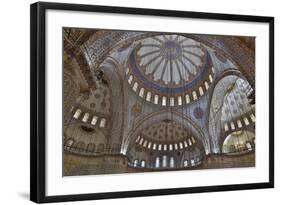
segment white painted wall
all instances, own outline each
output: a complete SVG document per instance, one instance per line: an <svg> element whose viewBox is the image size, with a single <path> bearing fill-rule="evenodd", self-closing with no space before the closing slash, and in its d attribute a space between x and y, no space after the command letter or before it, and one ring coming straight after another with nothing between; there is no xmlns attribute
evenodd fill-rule
<svg viewBox="0 0 281 205"><path fill-rule="evenodd" d="M11 0L1 2L0 13L1 17L0 48L0 66L1 72L0 79L1 99L0 104L2 109L1 114L1 136L0 157L1 161L0 178L0 200L1 204L32 204L28 201L29 193L29 4L34 1ZM280 52L281 14L279 10L280 6L277 1L273 1L257 0L253 1L237 0L228 1L222 0L207 0L185 1L187 0L159 1L144 0L138 1L120 0L116 1L112 0L87 0L81 1L61 0L61 2L65 2L121 6L140 7L196 11L245 14L260 15L268 15L276 17L275 21L275 46L277 57ZM276 189L241 191L218 193L211 193L184 195L138 198L96 201L94 204L149 204L157 203L168 204L223 204L234 205L241 204L268 203L270 199L273 201L278 201L281 188L281 178L280 174L281 169L280 158L281 153L280 149L276 149L275 154L276 158L275 162L276 168ZM277 126L281 122L280 111L280 107L276 106L275 113L275 121ZM275 76L280 76L281 72L278 68L281 66L280 58L276 58L275 68ZM275 148L278 148L281 142L280 138L281 130L276 130ZM281 102L281 95L276 92L275 103L278 106ZM281 87L281 81L276 79L275 88ZM92 204L93 202L79 202L79 204ZM74 202L72 204L78 204Z"/></svg>

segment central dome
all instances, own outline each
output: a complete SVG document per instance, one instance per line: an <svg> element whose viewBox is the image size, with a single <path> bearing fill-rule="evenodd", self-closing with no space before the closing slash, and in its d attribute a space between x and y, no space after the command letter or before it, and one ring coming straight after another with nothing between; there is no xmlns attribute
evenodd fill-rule
<svg viewBox="0 0 281 205"><path fill-rule="evenodd" d="M145 91L149 95L148 99L150 99L152 94L163 96L167 95L173 97L179 98L184 97L185 94L191 94L194 96L194 100L198 99L197 96L201 96L208 88L212 80L212 61L210 55L205 47L195 40L179 35L170 35L158 35L149 37L136 41L134 48L131 53L128 60L126 73L128 78L128 82L132 85L134 91L138 93L140 97L144 96ZM174 105L173 100L171 98L172 106Z"/></svg>
<svg viewBox="0 0 281 205"><path fill-rule="evenodd" d="M139 61L139 65L143 74L150 79L162 85L168 85L173 87L187 82L191 82L197 75L201 73L205 59L205 49L197 42L188 38L177 35L162 35L141 40L138 46L137 50L137 54Z"/></svg>

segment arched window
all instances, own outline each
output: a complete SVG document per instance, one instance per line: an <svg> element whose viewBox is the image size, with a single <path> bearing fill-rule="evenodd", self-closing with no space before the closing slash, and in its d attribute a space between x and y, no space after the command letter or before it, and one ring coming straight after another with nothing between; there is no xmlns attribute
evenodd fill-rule
<svg viewBox="0 0 281 205"><path fill-rule="evenodd" d="M195 138L193 137L191 137L193 143L195 143Z"/></svg>
<svg viewBox="0 0 281 205"><path fill-rule="evenodd" d="M129 84L131 84L133 79L133 77L134 76L130 75L128 81Z"/></svg>
<svg viewBox="0 0 281 205"><path fill-rule="evenodd" d="M167 156L165 154L162 159L162 167L165 167L163 168L167 167Z"/></svg>
<svg viewBox="0 0 281 205"><path fill-rule="evenodd" d="M213 82L213 78L211 74L210 73L209 78L210 82Z"/></svg>
<svg viewBox="0 0 281 205"><path fill-rule="evenodd" d="M173 145L171 144L169 144L169 148L171 152L173 149Z"/></svg>
<svg viewBox="0 0 281 205"><path fill-rule="evenodd" d="M158 157L156 157L155 166L157 168L161 167L160 166L160 158Z"/></svg>
<svg viewBox="0 0 281 205"><path fill-rule="evenodd" d="M255 122L255 118L254 114L250 114L250 119L251 117L252 122Z"/></svg>
<svg viewBox="0 0 281 205"><path fill-rule="evenodd" d="M82 111L79 109L77 109L73 117L76 119L78 119Z"/></svg>
<svg viewBox="0 0 281 205"><path fill-rule="evenodd" d="M191 161L191 165L194 166L195 164L195 163L194 159L189 160Z"/></svg>
<svg viewBox="0 0 281 205"><path fill-rule="evenodd" d="M65 144L65 146L70 147L72 146L74 141L72 140L74 139L68 139Z"/></svg>
<svg viewBox="0 0 281 205"><path fill-rule="evenodd" d="M182 96L178 96L178 105L182 105Z"/></svg>
<svg viewBox="0 0 281 205"><path fill-rule="evenodd" d="M207 91L209 89L209 85L207 81L205 81L205 87Z"/></svg>
<svg viewBox="0 0 281 205"><path fill-rule="evenodd" d="M87 122L89 117L89 113L85 113L82 120L83 122Z"/></svg>
<svg viewBox="0 0 281 205"><path fill-rule="evenodd" d="M138 163L138 160L136 158L134 161L134 167L137 167Z"/></svg>
<svg viewBox="0 0 281 205"><path fill-rule="evenodd" d="M252 149L252 144L251 146L250 142L247 142L246 145L247 149L251 151Z"/></svg>
<svg viewBox="0 0 281 205"><path fill-rule="evenodd" d="M106 125L106 119L104 118L102 118L100 122L100 127L105 127Z"/></svg>
<svg viewBox="0 0 281 205"><path fill-rule="evenodd" d="M135 90L135 93L138 87L138 83L136 82L135 81L133 88L134 92Z"/></svg>
<svg viewBox="0 0 281 205"><path fill-rule="evenodd" d="M249 121L247 117L245 117L243 118L245 125L249 125Z"/></svg>
<svg viewBox="0 0 281 205"><path fill-rule="evenodd" d="M146 101L150 101L151 99L151 92L149 91L147 92Z"/></svg>
<svg viewBox="0 0 281 205"><path fill-rule="evenodd" d="M227 122L226 124L225 122L224 127L225 131L228 131L229 129Z"/></svg>
<svg viewBox="0 0 281 205"><path fill-rule="evenodd" d="M187 167L188 165L188 161L186 160L185 159L183 163L184 167Z"/></svg>
<svg viewBox="0 0 281 205"><path fill-rule="evenodd" d="M170 97L170 106L174 106L175 102L174 104L174 97Z"/></svg>
<svg viewBox="0 0 281 205"><path fill-rule="evenodd" d="M70 149L72 146L74 142L74 140L72 139L68 139L65 144L65 147L68 149Z"/></svg>
<svg viewBox="0 0 281 205"><path fill-rule="evenodd" d="M190 98L188 94L185 95L186 104L190 103Z"/></svg>
<svg viewBox="0 0 281 205"><path fill-rule="evenodd" d="M150 149L152 144L150 141L148 144L148 149Z"/></svg>
<svg viewBox="0 0 281 205"><path fill-rule="evenodd" d="M232 130L236 129L235 128L235 126L234 122L231 122L230 125Z"/></svg>
<svg viewBox="0 0 281 205"><path fill-rule="evenodd" d="M162 99L162 106L166 106L167 102L165 101L167 101L166 96L163 96Z"/></svg>
<svg viewBox="0 0 281 205"><path fill-rule="evenodd" d="M197 100L197 95L196 91L194 91L192 92L193 98L193 100Z"/></svg>
<svg viewBox="0 0 281 205"><path fill-rule="evenodd" d="M201 97L204 93L203 89L200 85L199 89L199 93Z"/></svg>
<svg viewBox="0 0 281 205"><path fill-rule="evenodd" d="M183 149L183 143L181 141L179 144L180 149Z"/></svg>
<svg viewBox="0 0 281 205"><path fill-rule="evenodd" d="M129 67L127 67L125 72L126 74L127 76L129 72Z"/></svg>
<svg viewBox="0 0 281 205"><path fill-rule="evenodd" d="M144 88L141 88L139 94L140 97L143 97L144 95Z"/></svg>
<svg viewBox="0 0 281 205"><path fill-rule="evenodd" d="M71 113L73 111L74 107L75 106L71 106L70 111Z"/></svg>
<svg viewBox="0 0 281 205"><path fill-rule="evenodd" d="M237 120L238 129L239 128L243 127L242 126L242 124L240 120Z"/></svg>
<svg viewBox="0 0 281 205"><path fill-rule="evenodd" d="M147 140L145 140L143 144L144 147L148 146L147 145Z"/></svg>
<svg viewBox="0 0 281 205"><path fill-rule="evenodd" d="M154 98L154 104L158 104L158 95L155 95Z"/></svg>
<svg viewBox="0 0 281 205"><path fill-rule="evenodd" d="M142 145L142 144L144 140L145 139L141 138L139 144Z"/></svg>
<svg viewBox="0 0 281 205"><path fill-rule="evenodd" d="M136 143L138 143L140 139L140 136L138 136L136 140Z"/></svg>
<svg viewBox="0 0 281 205"><path fill-rule="evenodd" d="M96 125L97 121L98 121L98 117L97 116L93 116L91 123L92 125Z"/></svg>
<svg viewBox="0 0 281 205"><path fill-rule="evenodd" d="M141 167L145 167L145 163L146 164L144 160L142 161L141 162Z"/></svg>
<svg viewBox="0 0 281 205"><path fill-rule="evenodd" d="M174 157L171 157L170 160L170 167L173 168L174 168L175 164L174 161Z"/></svg>

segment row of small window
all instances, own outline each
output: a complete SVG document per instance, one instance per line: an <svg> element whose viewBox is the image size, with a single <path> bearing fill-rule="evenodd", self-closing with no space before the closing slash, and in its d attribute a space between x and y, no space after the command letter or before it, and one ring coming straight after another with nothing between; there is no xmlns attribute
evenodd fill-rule
<svg viewBox="0 0 281 205"><path fill-rule="evenodd" d="M153 143L147 140L140 136L138 136L136 140L136 143L144 147L147 147L149 149L157 150L161 151L163 149L164 151L171 150L169 151L176 150L186 148L189 146L191 146L196 142L194 137L187 139L182 142L171 144L159 144Z"/></svg>
<svg viewBox="0 0 281 205"><path fill-rule="evenodd" d="M193 159L189 160L185 160L183 161L183 165L184 167L188 167L197 165L202 161L197 160L197 161Z"/></svg>
<svg viewBox="0 0 281 205"><path fill-rule="evenodd" d="M241 128L243 127L242 122L241 120L243 120L245 126L247 126L251 123L250 122L247 116L244 116L243 119L239 119L237 121L237 128ZM234 122L233 121L231 122L228 124L229 123L224 123L224 129L225 131L234 130L236 129L236 126ZM255 121L255 117L253 113L251 113L250 116L251 121L254 123Z"/></svg>
<svg viewBox="0 0 281 205"><path fill-rule="evenodd" d="M132 165L135 167L139 167L137 166L143 167L143 169L146 165L146 161L142 160L141 162L140 160L140 165L139 165L139 161L138 160L134 160L134 164Z"/></svg>
<svg viewBox="0 0 281 205"><path fill-rule="evenodd" d="M97 116L93 116L91 120L91 122L89 118L90 118L90 114L89 113L85 113L82 118L82 120L81 118L82 122L89 122L93 125L97 125L98 124L98 120L99 121L99 126L101 127L105 127L106 125L106 120L105 118L101 118L100 121L99 120L99 117ZM78 119L81 115L82 111L81 109L77 109L74 114L73 117L73 118Z"/></svg>
<svg viewBox="0 0 281 205"><path fill-rule="evenodd" d="M168 162L168 160L166 155L165 154L162 158L162 164L160 161L160 157L156 157L156 159L153 167L156 168L160 168L161 165L161 168L169 168L167 167L174 168L175 166L175 162L174 157L170 157L169 161L169 165ZM134 167L139 167L137 166L144 167L146 166L146 162L144 160L140 161L140 165L139 162L136 158L136 160L134 160Z"/></svg>
<svg viewBox="0 0 281 205"><path fill-rule="evenodd" d="M86 146L84 142L80 142L74 143L76 142L72 139L68 139L65 143L64 148L67 150L77 151L84 152L99 153L104 152L105 148L105 145L103 144L99 144L97 145L93 143L90 143Z"/></svg>
<svg viewBox="0 0 281 205"><path fill-rule="evenodd" d="M233 145L228 146L229 153L234 153L246 151L250 151L254 150L255 146L256 145L249 143L251 142L247 142L244 144L238 144L237 146Z"/></svg>
<svg viewBox="0 0 281 205"><path fill-rule="evenodd" d="M146 92L146 97L144 96L145 90L144 88L140 88L138 92L138 94L141 98L145 98L146 101L153 102L155 104L159 104L160 99L161 97L162 102L160 102L162 106L167 106L167 105L171 106L175 106L176 104L175 100L176 101L177 99L177 105L182 105L183 103L183 96L171 97L168 98L167 96L160 96L156 94L154 96L154 100L152 101L152 93L149 91ZM191 99L189 94L185 94L184 96L186 104L190 103L192 99ZM198 99L198 95L196 91L192 91L192 95L193 101L197 100ZM138 82L135 82L132 89L133 89L136 93L139 86ZM199 90L199 96L203 96L204 94L204 90L202 86L200 86L198 92ZM204 83L205 89L206 92L209 88L209 84L206 80ZM133 77L131 74L130 76L127 83L132 84ZM213 78L211 74L210 73L209 78L210 82L214 81L213 80Z"/></svg>
<svg viewBox="0 0 281 205"><path fill-rule="evenodd" d="M153 165L153 168L175 168L175 161L174 157L170 157L168 160L168 158L165 154L163 157L162 155L162 160L160 157L156 157L155 161ZM195 166L199 163L198 159L197 161L193 159L192 159L190 160L184 160L183 163L183 167ZM140 161L136 159L133 164L134 167L140 167L145 168L146 166L146 161L142 160Z"/></svg>

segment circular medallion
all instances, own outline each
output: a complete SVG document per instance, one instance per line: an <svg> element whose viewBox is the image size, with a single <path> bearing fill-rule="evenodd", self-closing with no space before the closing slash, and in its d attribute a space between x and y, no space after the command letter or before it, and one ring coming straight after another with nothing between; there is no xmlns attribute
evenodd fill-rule
<svg viewBox="0 0 281 205"><path fill-rule="evenodd" d="M181 54L182 50L180 44L177 42L170 40L166 41L162 44L162 45L160 49L160 53L162 56L163 57L168 60L175 60L181 56Z"/></svg>
<svg viewBox="0 0 281 205"><path fill-rule="evenodd" d="M196 107L193 112L193 113L195 117L195 118L200 119L203 117L204 113L202 109L203 108L197 107Z"/></svg>

